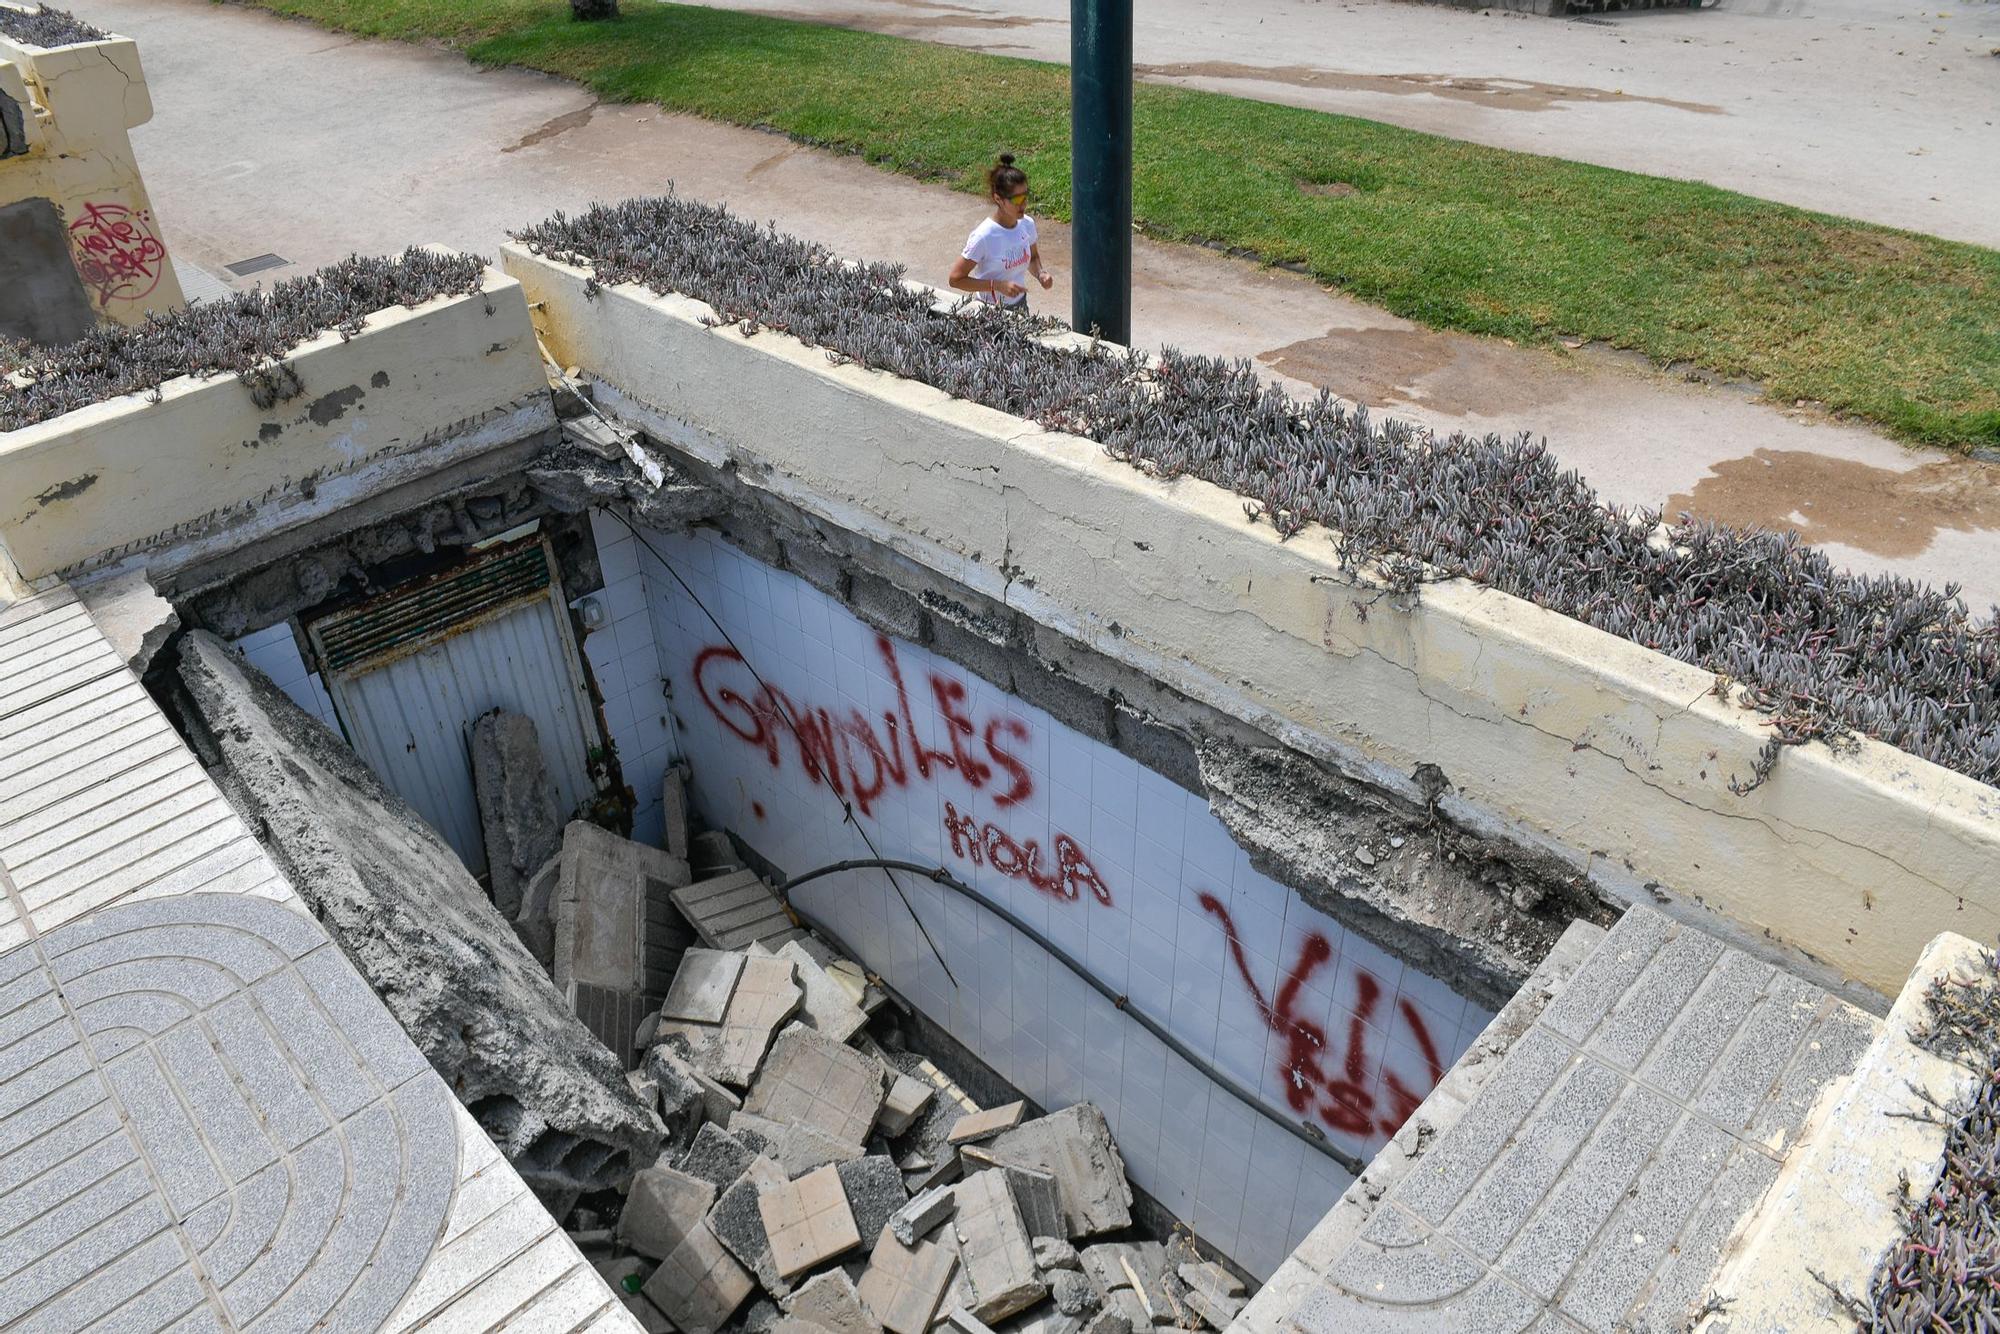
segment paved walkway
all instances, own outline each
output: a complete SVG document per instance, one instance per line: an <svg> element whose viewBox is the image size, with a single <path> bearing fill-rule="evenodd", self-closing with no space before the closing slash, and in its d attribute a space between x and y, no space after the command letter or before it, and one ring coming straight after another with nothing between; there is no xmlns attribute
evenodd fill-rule
<svg viewBox="0 0 2000 1334"><path fill-rule="evenodd" d="M0 610L0 1326L10 1330L500 1329L636 1331L636 1323L507 1164L315 920L68 588L60 588Z"/></svg>
<svg viewBox="0 0 2000 1334"><path fill-rule="evenodd" d="M1483 144L1712 184L1821 211L1993 246L2000 245L2000 176L1991 163L2000 110L1992 52L2000 43L2000 6L1982 0L1925 7L1888 0L1721 0L1717 7L1562 19L1387 0L1233 0L1148 0L1135 11L1135 57L1145 78L1372 119ZM1069 0L693 0L717 5L1064 63L1069 59Z"/></svg>
<svg viewBox="0 0 2000 1334"><path fill-rule="evenodd" d="M155 203L176 256L221 274L223 264L273 252L304 266L429 240L491 253L502 232L564 209L678 187L858 257L902 261L916 276L939 281L980 211L971 199L763 134L638 107L597 105L576 86L515 70L477 70L449 52L353 39L255 12L187 0L91 0L85 17L139 39L157 116L133 134ZM1135 324L1140 342L1257 359L1275 374L1441 428L1543 435L1612 502L1693 510L1734 521L1795 525L1853 568L1965 583L1969 601L1980 610L2000 601L2000 565L1990 530L2000 522L2000 468L1903 448L1866 430L1768 406L1743 391L1686 384L1643 368L1422 329L1288 273L1261 269L1197 249L1140 243L1135 258ZM1043 250L1060 276L1067 272L1068 229L1047 226ZM1049 303L1063 310L1068 295L1060 279ZM1398 5L1414 22L1432 10Z"/></svg>

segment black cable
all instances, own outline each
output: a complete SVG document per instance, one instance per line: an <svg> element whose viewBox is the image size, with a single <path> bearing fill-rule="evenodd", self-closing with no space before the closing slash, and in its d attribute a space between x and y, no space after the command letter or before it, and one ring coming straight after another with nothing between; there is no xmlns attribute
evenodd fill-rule
<svg viewBox="0 0 2000 1334"><path fill-rule="evenodd" d="M800 754L814 778L821 777L812 750L806 743L783 696L771 689L727 631L685 580L634 524L615 508L607 507L604 512L615 518L648 550L708 619L757 682L799 744ZM842 808L844 821L858 832L879 865L954 988L958 990L958 984L942 954L896 878L889 859L883 858L869 833L855 816L851 803L826 784L826 789Z"/></svg>
<svg viewBox="0 0 2000 1334"><path fill-rule="evenodd" d="M1271 1110L1259 1097L1191 1049L1153 1019L1129 1003L1129 997L1118 994L1041 933L977 889L955 878L943 867L880 857L840 861L790 878L775 889L788 908L828 936L835 934L791 904L790 891L811 881L838 872L879 867L889 872L899 869L915 873L970 898L1035 943L1193 1067L1255 1111L1328 1156L1358 1178L1366 1166L1360 1158L1333 1145L1310 1123L1288 1121Z"/></svg>

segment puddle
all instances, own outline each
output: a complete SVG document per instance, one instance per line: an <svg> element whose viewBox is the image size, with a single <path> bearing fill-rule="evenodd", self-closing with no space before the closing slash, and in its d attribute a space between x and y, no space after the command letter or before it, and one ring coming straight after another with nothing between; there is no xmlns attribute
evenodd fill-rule
<svg viewBox="0 0 2000 1334"><path fill-rule="evenodd" d="M1752 455L1720 462L1688 493L1673 495L1664 507L1669 518L1683 510L1736 525L1796 529L1811 542L1844 544L1882 557L1901 558L1922 554L1939 531L1980 532L2000 527L2000 468L1966 459L1942 459L1902 471L1795 450L1758 450Z"/></svg>
<svg viewBox="0 0 2000 1334"><path fill-rule="evenodd" d="M578 110L554 117L513 144L502 149L503 153L510 154L533 146L572 130L584 127L592 118L598 104L594 102Z"/></svg>
<svg viewBox="0 0 2000 1334"><path fill-rule="evenodd" d="M1265 67L1216 61L1134 66L1140 77L1231 79L1281 83L1304 88L1403 95L1427 94L1444 99L1503 109L1535 111L1561 109L1564 104L1648 103L1701 114L1723 115L1723 109L1715 105L1627 94L1616 90L1498 78L1469 78L1423 73L1384 75L1356 74L1296 65Z"/></svg>
<svg viewBox="0 0 2000 1334"><path fill-rule="evenodd" d="M1053 20L1025 16L985 14L951 5L924 5L923 8L944 11L937 13L888 14L871 12L830 12L775 9L756 11L764 16L827 26L834 26L889 35L904 35L913 30L958 29L1011 29L1048 23Z"/></svg>
<svg viewBox="0 0 2000 1334"><path fill-rule="evenodd" d="M1420 329L1335 329L1320 337L1302 340L1257 355L1256 360L1274 371L1372 407L1393 402L1410 404L1443 414L1468 415L1517 396L1520 384L1490 358L1466 357L1461 338Z"/></svg>

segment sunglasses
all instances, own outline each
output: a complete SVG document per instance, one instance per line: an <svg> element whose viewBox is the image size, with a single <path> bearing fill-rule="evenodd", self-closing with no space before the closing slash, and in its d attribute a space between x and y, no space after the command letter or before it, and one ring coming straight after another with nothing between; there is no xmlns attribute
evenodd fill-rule
<svg viewBox="0 0 2000 1334"><path fill-rule="evenodd" d="M1016 194L1009 196L1001 196L1005 201L1017 205L1024 204L1029 197L1029 192L1024 190Z"/></svg>

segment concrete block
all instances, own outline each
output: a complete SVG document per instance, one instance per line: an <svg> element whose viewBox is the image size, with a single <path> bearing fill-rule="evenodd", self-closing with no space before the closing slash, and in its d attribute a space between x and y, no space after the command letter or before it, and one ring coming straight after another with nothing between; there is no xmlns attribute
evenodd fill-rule
<svg viewBox="0 0 2000 1334"><path fill-rule="evenodd" d="M787 1313L791 1318L809 1322L833 1334L881 1334L881 1326L862 1303L853 1282L843 1270L836 1268L815 1276L797 1288L785 1305Z"/></svg>
<svg viewBox="0 0 2000 1334"><path fill-rule="evenodd" d="M877 1236L909 1199L900 1171L886 1155L868 1155L838 1164L837 1170L861 1237Z"/></svg>
<svg viewBox="0 0 2000 1334"><path fill-rule="evenodd" d="M662 1018L718 1025L722 1023L742 972L745 956L737 952L692 947L684 952L659 1011Z"/></svg>
<svg viewBox="0 0 2000 1334"><path fill-rule="evenodd" d="M1082 1103L1005 1131L983 1147L993 1160L1054 1175L1059 1188L1068 1238L1088 1237L1130 1225L1133 1197L1121 1155L1101 1112L1092 1104Z"/></svg>
<svg viewBox="0 0 2000 1334"><path fill-rule="evenodd" d="M981 1171L952 1187L958 1200L953 1225L974 1301L969 1309L983 1320L1000 1320L1041 1300L1048 1292L1036 1269L1029 1237L1002 1173Z"/></svg>
<svg viewBox="0 0 2000 1334"><path fill-rule="evenodd" d="M893 1077L878 1116L877 1127L890 1138L899 1137L909 1130L929 1105L936 1092L931 1084L900 1071L892 1071Z"/></svg>
<svg viewBox="0 0 2000 1334"><path fill-rule="evenodd" d="M774 1033L797 1012L804 996L796 981L790 960L747 958L716 1041L713 1069L717 1081L746 1088L756 1077Z"/></svg>
<svg viewBox="0 0 2000 1334"><path fill-rule="evenodd" d="M874 1125L884 1097L877 1064L860 1053L811 1030L797 1027L780 1034L744 1102L745 1110L777 1120L793 1121L816 1128L837 1140L858 1145L864 1142ZM788 972L795 966L788 958L776 962Z"/></svg>
<svg viewBox="0 0 2000 1334"><path fill-rule="evenodd" d="M688 787L691 776L687 765L683 763L669 766L664 773L662 786L663 840L666 852L685 861L690 857L691 832L689 822Z"/></svg>
<svg viewBox="0 0 2000 1334"><path fill-rule="evenodd" d="M757 1155L719 1123L711 1122L702 1125L686 1152L681 1156L678 1167L681 1172L709 1183L719 1192L733 1185L749 1167Z"/></svg>
<svg viewBox="0 0 2000 1334"><path fill-rule="evenodd" d="M1017 1101L994 1109L977 1112L959 1119L952 1127L947 1136L948 1143L956 1144L976 1143L993 1137L1018 1125L1024 1116L1026 1108L1025 1102Z"/></svg>
<svg viewBox="0 0 2000 1334"><path fill-rule="evenodd" d="M779 957L790 959L796 965L798 978L804 990L803 1021L831 1041L844 1044L866 1025L867 1017L845 988L834 980L800 941L787 941L777 951Z"/></svg>
<svg viewBox="0 0 2000 1334"><path fill-rule="evenodd" d="M887 1228L879 1236L856 1292L864 1305L890 1334L926 1334L957 1266L956 1248L924 1240L907 1247Z"/></svg>
<svg viewBox="0 0 2000 1334"><path fill-rule="evenodd" d="M673 1169L654 1166L635 1173L616 1229L618 1237L635 1251L657 1260L663 1260L700 1224L716 1200L717 1188L710 1182Z"/></svg>
<svg viewBox="0 0 2000 1334"><path fill-rule="evenodd" d="M860 1238L836 1169L829 1165L814 1170L797 1179L760 1190L758 1201L777 1273L787 1279L828 1261L859 1244Z"/></svg>
<svg viewBox="0 0 2000 1334"><path fill-rule="evenodd" d="M914 1245L917 1238L927 1236L956 1212L957 1197L952 1187L938 1185L914 1197L892 1217L889 1225L899 1241L906 1246Z"/></svg>
<svg viewBox="0 0 2000 1334"><path fill-rule="evenodd" d="M485 847L493 904L510 918L518 911L528 879L562 849L563 823L555 788L544 759L533 719L497 708L476 719L471 727L470 754L473 784Z"/></svg>
<svg viewBox="0 0 2000 1334"><path fill-rule="evenodd" d="M741 1265L708 1226L696 1227L664 1260L644 1286L642 1294L664 1313L683 1334L715 1334L755 1288L750 1272Z"/></svg>

